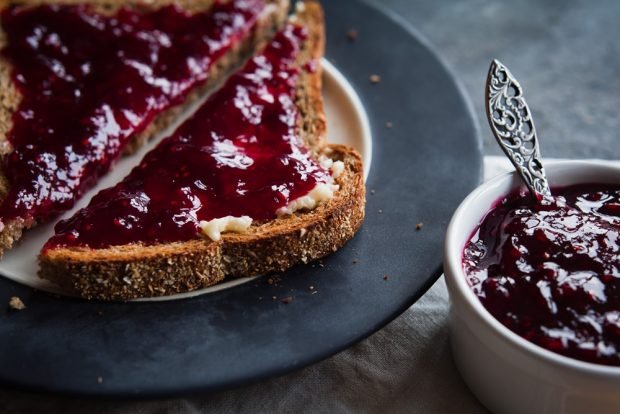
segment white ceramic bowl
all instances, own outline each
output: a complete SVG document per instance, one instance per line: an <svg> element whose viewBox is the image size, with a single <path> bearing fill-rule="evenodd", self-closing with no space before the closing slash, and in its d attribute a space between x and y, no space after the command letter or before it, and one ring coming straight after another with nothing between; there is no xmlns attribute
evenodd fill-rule
<svg viewBox="0 0 620 414"><path fill-rule="evenodd" d="M451 344L454 358L461 375L479 400L495 413L620 413L620 368L599 365L580 361L551 352L525 340L498 322L484 307L468 285L462 267L462 251L469 237L496 200L522 184L515 173L508 173L486 182L471 193L456 210L448 228L445 245L444 272L451 300L450 321ZM583 183L615 183L620 185L620 168L590 162L566 161L546 165L547 176L552 187Z"/></svg>

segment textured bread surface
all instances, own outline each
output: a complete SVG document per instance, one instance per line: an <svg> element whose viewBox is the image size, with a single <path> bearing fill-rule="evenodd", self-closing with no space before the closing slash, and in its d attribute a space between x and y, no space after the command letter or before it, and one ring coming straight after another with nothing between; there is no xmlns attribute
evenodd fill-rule
<svg viewBox="0 0 620 414"><path fill-rule="evenodd" d="M124 154L132 154L157 133L174 122L182 112L216 85L220 83L232 70L238 67L284 23L289 6L289 0L265 0L268 6L260 17L257 26L250 36L234 46L219 60L211 67L207 80L192 91L183 103L172 107L157 116L146 129L132 137L124 149ZM1 8L16 5L27 7L42 4L92 4L98 12L114 13L121 7L132 7L144 10L151 10L171 4L176 4L192 12L198 12L208 10L216 0L132 0L128 1L114 0L30 0L0 1ZM6 138L12 126L12 118L22 98L11 80L11 65L0 54L0 156L11 152L11 145ZM23 231L36 225L36 218L26 220L19 218L4 223L4 227L0 232L0 258L5 249L10 249L22 235ZM0 163L0 200L3 200L10 188L10 180L3 172ZM0 26L0 50L6 45L6 37Z"/></svg>
<svg viewBox="0 0 620 414"><path fill-rule="evenodd" d="M198 239L184 242L152 245L147 246L136 244L99 249L81 248L59 248L48 250L39 257L41 277L55 282L70 292L89 299L118 300L167 295L203 288L222 281L226 277L252 276L285 270L296 264L314 260L336 251L355 235L364 218L365 192L361 157L353 148L326 143L326 124L321 93L321 71L318 65L315 71L302 70L298 82L295 98L301 114L297 130L316 157L321 155L344 162L344 172L334 180L340 187L333 198L310 211L299 211L291 215L260 223L255 223L245 233L225 233L218 243L207 239ZM298 58L299 67L305 67L306 62L321 59L324 47L324 35L322 10L316 2L305 2L294 17L309 28L309 35Z"/></svg>

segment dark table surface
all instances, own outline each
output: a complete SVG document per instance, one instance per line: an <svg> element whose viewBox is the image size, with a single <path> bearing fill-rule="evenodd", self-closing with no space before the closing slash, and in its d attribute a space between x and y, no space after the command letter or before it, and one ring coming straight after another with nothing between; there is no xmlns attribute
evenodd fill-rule
<svg viewBox="0 0 620 414"><path fill-rule="evenodd" d="M483 95L485 78L491 60L495 57L508 66L521 83L534 116L543 156L552 157L620 159L617 131L620 126L618 111L620 104L620 26L617 21L620 14L620 2L613 0L522 0L518 1L476 0L369 0L370 2L392 10L418 29L436 48L461 81L474 106L481 127L485 155L502 154L492 137L485 118Z"/></svg>

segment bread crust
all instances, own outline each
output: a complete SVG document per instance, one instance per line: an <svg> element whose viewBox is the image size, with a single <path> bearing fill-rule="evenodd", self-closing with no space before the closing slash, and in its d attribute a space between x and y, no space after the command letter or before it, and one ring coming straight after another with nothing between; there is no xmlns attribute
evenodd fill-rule
<svg viewBox="0 0 620 414"><path fill-rule="evenodd" d="M132 137L123 150L124 155L133 154L160 131L172 124L180 114L218 84L245 60L281 26L286 18L290 0L265 0L268 5L254 30L247 39L234 46L210 69L208 78L203 84L196 87L181 104L172 107L155 117L146 129ZM215 0L130 0L129 4L126 0L12 0L0 1L0 10L13 4L28 6L43 4L93 4L98 12L113 13L123 6L135 7L146 10L153 9L170 4L176 4L192 12L198 12L206 10L212 6ZM21 100L20 94L11 80L11 66L0 54L0 156L10 153L12 149L7 137L12 125L12 118ZM25 220L20 218L4 223L4 227L0 232L0 259L5 249L10 249L16 241L20 239L24 231L38 224L36 219ZM10 188L10 181L4 173L0 163L0 200L4 199ZM0 25L0 50L6 45L6 36Z"/></svg>
<svg viewBox="0 0 620 414"><path fill-rule="evenodd" d="M125 300L143 297L163 296L203 288L219 282L226 277L252 276L285 270L296 264L314 260L336 251L352 238L361 225L364 217L365 193L361 156L352 148L340 145L326 144L326 126L321 93L321 70L319 64L314 71L303 71L298 82L296 100L302 114L299 124L300 133L316 156L322 155L344 162L344 172L335 179L340 188L331 199L311 211L300 211L290 216L252 225L245 233L225 233L219 242L203 239L147 246L137 244L100 249L78 248L56 248L42 253L39 258L40 268L39 276L57 283L68 291L88 299L111 300ZM300 55L299 64L319 59L323 55L324 35L322 10L316 2L305 2L305 6L297 12L297 18L309 28L309 35Z"/></svg>

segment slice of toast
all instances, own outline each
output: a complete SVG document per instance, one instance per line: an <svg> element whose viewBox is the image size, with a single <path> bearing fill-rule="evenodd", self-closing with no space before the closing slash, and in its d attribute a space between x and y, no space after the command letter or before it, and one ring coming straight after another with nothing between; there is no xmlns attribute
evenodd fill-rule
<svg viewBox="0 0 620 414"><path fill-rule="evenodd" d="M244 61L280 27L286 19L290 0L265 0L266 5L253 30L243 39L237 43L212 65L206 81L194 87L182 103L174 105L156 116L144 130L130 138L123 150L123 154L131 154L141 147L146 141L173 122L179 114L216 85L222 82L224 78ZM217 0L132 0L128 1L114 0L10 0L0 2L0 11L12 6L30 7L42 4L90 4L98 13L113 14L122 7L149 11L171 4L175 4L192 13L208 10ZM10 63L0 54L0 157L6 157L11 154L12 149L7 137L12 127L12 120L21 100L20 94L12 80ZM39 217L9 219L3 224L0 233L0 258L5 249L10 249L26 230L45 220ZM0 162L0 202L5 198L11 187L11 179L5 172ZM6 35L0 26L0 50L6 45Z"/></svg>
<svg viewBox="0 0 620 414"><path fill-rule="evenodd" d="M219 241L196 237L188 241L146 245L138 243L99 248L57 246L44 249L39 257L40 269L39 276L56 283L70 292L88 299L119 300L167 295L194 290L215 284L227 277L253 276L284 270L296 264L311 261L336 251L355 235L364 218L365 192L361 157L353 148L326 143L326 124L321 93L321 68L312 64L322 57L324 45L324 31L322 11L318 3L310 1L298 4L297 14L291 18L308 29L308 34L295 63L301 69L295 87L295 102L300 115L295 128L315 160L323 156L335 161L343 161L344 171L334 179L339 188L331 199L320 204L313 210L300 210L284 217L254 223L243 233L224 233Z"/></svg>

